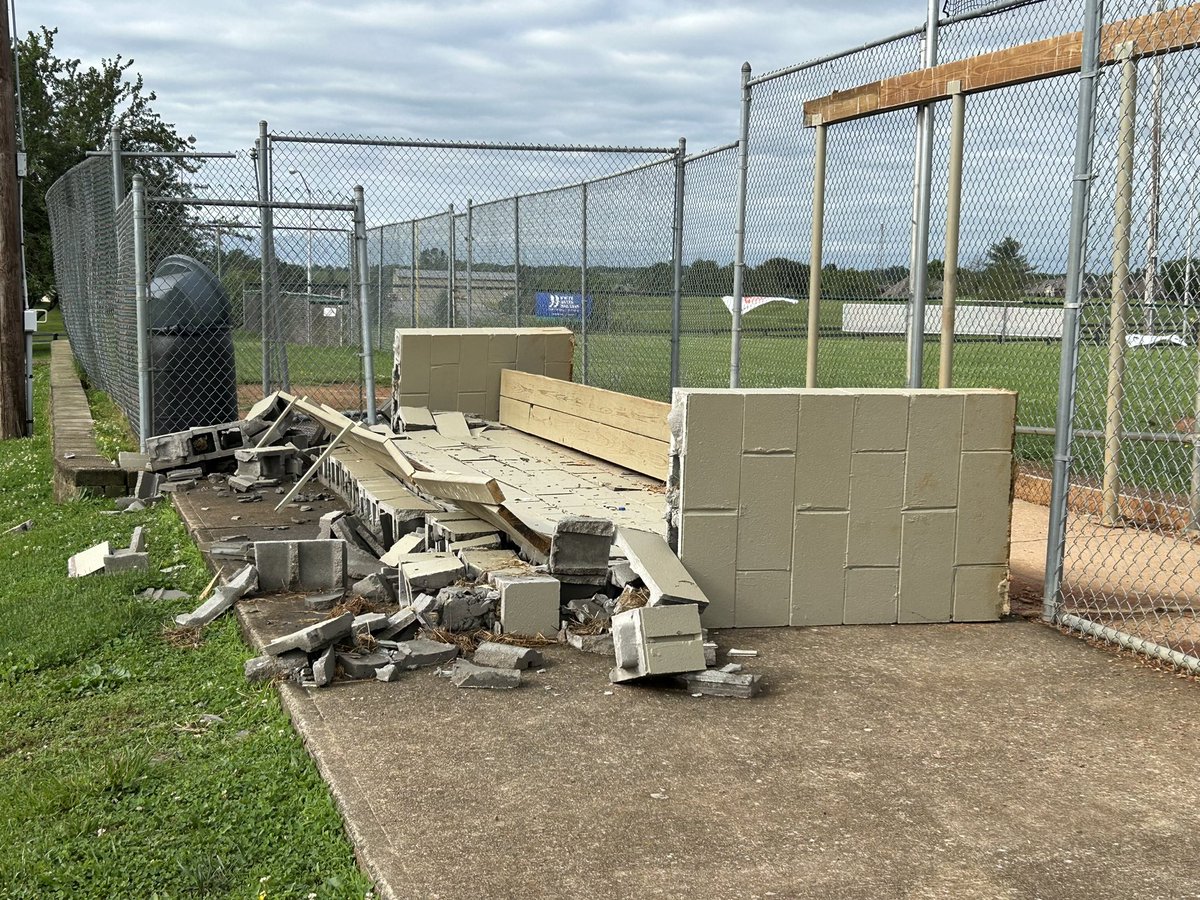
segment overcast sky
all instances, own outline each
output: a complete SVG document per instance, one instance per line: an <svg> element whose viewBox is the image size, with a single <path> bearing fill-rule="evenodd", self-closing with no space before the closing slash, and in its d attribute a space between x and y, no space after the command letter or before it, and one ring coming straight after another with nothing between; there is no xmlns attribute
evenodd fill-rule
<svg viewBox="0 0 1200 900"><path fill-rule="evenodd" d="M659 0L438 0L434 2L332 2L125 0L14 0L20 33L45 25L59 28L58 51L90 62L119 53L130 58L160 99L155 107L185 135L192 134L206 150L250 146L259 119L268 118L273 129L432 138L666 145L685 135L694 150L736 138L739 66L748 59L759 73L912 27L924 17L920 1L846 0L835 5L817 0L720 0L716 2L663 2Z"/></svg>

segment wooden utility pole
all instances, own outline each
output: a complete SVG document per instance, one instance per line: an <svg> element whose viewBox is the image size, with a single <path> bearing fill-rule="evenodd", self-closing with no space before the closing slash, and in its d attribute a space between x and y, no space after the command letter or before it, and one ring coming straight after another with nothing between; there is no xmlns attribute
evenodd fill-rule
<svg viewBox="0 0 1200 900"><path fill-rule="evenodd" d="M24 299L22 295L21 256L16 155L16 112L14 60L8 0L0 0L0 132L0 439L24 436L26 417L24 347Z"/></svg>

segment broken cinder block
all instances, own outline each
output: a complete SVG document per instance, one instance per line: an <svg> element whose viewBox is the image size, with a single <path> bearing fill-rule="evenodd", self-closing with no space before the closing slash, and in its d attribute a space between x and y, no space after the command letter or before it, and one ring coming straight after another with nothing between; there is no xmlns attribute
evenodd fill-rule
<svg viewBox="0 0 1200 900"><path fill-rule="evenodd" d="M353 613L347 612L338 616L285 635L267 644L263 649L263 655L280 655L290 650L297 649L313 652L349 635L354 617Z"/></svg>
<svg viewBox="0 0 1200 900"><path fill-rule="evenodd" d="M649 592L648 605L695 603L702 611L710 601L661 536L652 532L629 528L619 528L616 534L615 544L626 554L628 564L638 575Z"/></svg>
<svg viewBox="0 0 1200 900"><path fill-rule="evenodd" d="M455 662L450 678L452 684L459 688L496 689L511 689L519 687L521 680L521 672L515 669L504 669L479 666L461 659Z"/></svg>
<svg viewBox="0 0 1200 900"><path fill-rule="evenodd" d="M533 648L504 644L492 641L486 641L478 645L473 657L473 662L479 666L506 669L527 669L544 665L544 657L539 651Z"/></svg>
<svg viewBox="0 0 1200 900"><path fill-rule="evenodd" d="M559 630L560 585L556 578L543 575L497 575L493 581L500 592L500 619L502 631L508 634L518 634L551 636Z"/></svg>
<svg viewBox="0 0 1200 900"><path fill-rule="evenodd" d="M728 697L742 699L751 699L761 691L761 675L720 670L708 670L680 675L676 680L693 693L701 693L709 696Z"/></svg>
<svg viewBox="0 0 1200 900"><path fill-rule="evenodd" d="M257 589L257 572L253 565L247 565L241 569L226 583L217 587L209 598L192 612L176 616L174 620L179 626L204 626L232 607L234 603L248 592Z"/></svg>
<svg viewBox="0 0 1200 900"><path fill-rule="evenodd" d="M581 576L602 576L607 579L610 550L615 532L614 524L610 520L581 516L566 516L556 523L552 538L549 560L549 572L554 575Z"/></svg>
<svg viewBox="0 0 1200 900"><path fill-rule="evenodd" d="M263 592L290 591L318 591L344 589L346 578L346 543L340 540L317 540L295 541L261 541L254 544L255 565L259 574L259 587Z"/></svg>
<svg viewBox="0 0 1200 900"><path fill-rule="evenodd" d="M71 556L68 560L68 577L74 578L87 576L104 570L106 557L111 556L113 551L110 542L104 541L85 550Z"/></svg>
<svg viewBox="0 0 1200 900"><path fill-rule="evenodd" d="M610 681L617 683L648 676L700 671L705 670L705 657L698 607L693 604L638 608L618 614L612 620L612 628L616 666L610 671Z"/></svg>

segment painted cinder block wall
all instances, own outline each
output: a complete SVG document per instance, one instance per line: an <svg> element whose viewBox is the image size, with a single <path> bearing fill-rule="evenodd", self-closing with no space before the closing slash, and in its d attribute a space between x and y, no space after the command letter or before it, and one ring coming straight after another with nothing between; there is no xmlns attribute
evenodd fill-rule
<svg viewBox="0 0 1200 900"><path fill-rule="evenodd" d="M673 397L669 532L682 562L711 599L703 620L707 627L992 621L1006 612L1016 394L998 390L862 390L856 389L680 390Z"/></svg>
<svg viewBox="0 0 1200 900"><path fill-rule="evenodd" d="M543 328L464 328L396 329L394 337L393 396L396 405L480 415L492 421L499 420L500 371L507 368L567 380L573 377L574 336L570 329L558 327Z"/></svg>

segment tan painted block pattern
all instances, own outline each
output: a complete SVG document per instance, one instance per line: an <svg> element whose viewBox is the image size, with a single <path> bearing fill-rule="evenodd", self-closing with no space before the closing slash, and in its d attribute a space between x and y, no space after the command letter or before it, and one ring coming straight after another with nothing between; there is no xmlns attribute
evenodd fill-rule
<svg viewBox="0 0 1200 900"><path fill-rule="evenodd" d="M960 439L962 431L964 400L962 395L937 392L913 392L909 409L904 505L906 509L954 508L958 503L958 465L961 452Z"/></svg>
<svg viewBox="0 0 1200 900"><path fill-rule="evenodd" d="M849 568L846 573L846 591L843 620L844 624L888 624L897 622L897 600L899 581L899 568Z"/></svg>
<svg viewBox="0 0 1200 900"><path fill-rule="evenodd" d="M922 510L903 512L899 588L898 623L948 622L952 613L954 582L954 552L957 518L957 510Z"/></svg>
<svg viewBox="0 0 1200 900"><path fill-rule="evenodd" d="M517 337L515 333L495 333L490 336L488 363L515 364L517 360Z"/></svg>
<svg viewBox="0 0 1200 900"><path fill-rule="evenodd" d="M743 426L743 452L783 452L794 453L796 448L799 404L799 396L793 392L763 392L746 392Z"/></svg>
<svg viewBox="0 0 1200 900"><path fill-rule="evenodd" d="M737 510L739 501L743 408L743 396L737 393L693 393L685 395L687 423L687 439L682 457L682 502L684 511L711 509Z"/></svg>
<svg viewBox="0 0 1200 900"><path fill-rule="evenodd" d="M985 565L981 566L960 566L955 571L953 622L980 622L997 620L1008 611L1008 571L1006 565Z"/></svg>
<svg viewBox="0 0 1200 900"><path fill-rule="evenodd" d="M737 552L738 568L748 570L790 570L792 558L793 498L791 491L795 476L795 459L792 455L745 455L741 456Z"/></svg>
<svg viewBox="0 0 1200 900"><path fill-rule="evenodd" d="M854 451L904 451L907 445L907 428L909 408L909 398L906 391L855 391L853 446Z"/></svg>
<svg viewBox="0 0 1200 900"><path fill-rule="evenodd" d="M793 626L842 624L845 593L845 564L848 511L797 511L795 515L791 580L790 622Z"/></svg>
<svg viewBox="0 0 1200 900"><path fill-rule="evenodd" d="M1012 461L1011 454L1005 451L972 451L962 453L960 471L960 496L955 561L959 565L1002 564L1007 563L1011 520Z"/></svg>
<svg viewBox="0 0 1200 900"><path fill-rule="evenodd" d="M794 502L798 509L849 509L851 448L855 397L847 392L807 391L800 395L795 492Z"/></svg>
<svg viewBox="0 0 1200 900"><path fill-rule="evenodd" d="M760 627L785 626L789 624L790 610L790 573L786 571L738 571L736 578L736 588L735 627Z"/></svg>
<svg viewBox="0 0 1200 900"><path fill-rule="evenodd" d="M963 449L968 451L977 450L1012 450L1017 398L1015 393L996 391L964 392L965 406L963 426Z"/></svg>
<svg viewBox="0 0 1200 900"><path fill-rule="evenodd" d="M736 512L685 512L682 517L679 554L682 563L710 601L702 616L702 622L707 628L733 627L735 620L737 517Z"/></svg>
<svg viewBox="0 0 1200 900"><path fill-rule="evenodd" d="M434 365L428 370L429 376L429 387L430 409L434 411L452 411L458 409L459 384L458 380L459 368L458 364Z"/></svg>
<svg viewBox="0 0 1200 900"><path fill-rule="evenodd" d="M445 333L431 335L431 357L430 361L432 366L457 365L461 362L460 353L462 336L452 331Z"/></svg>
<svg viewBox="0 0 1200 900"><path fill-rule="evenodd" d="M904 486L905 454L898 452L855 452L851 462L851 484L847 550L847 565L851 567L870 566L898 566L900 553L901 516Z"/></svg>

